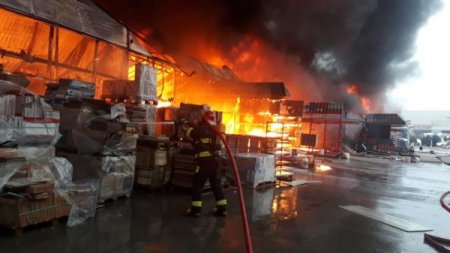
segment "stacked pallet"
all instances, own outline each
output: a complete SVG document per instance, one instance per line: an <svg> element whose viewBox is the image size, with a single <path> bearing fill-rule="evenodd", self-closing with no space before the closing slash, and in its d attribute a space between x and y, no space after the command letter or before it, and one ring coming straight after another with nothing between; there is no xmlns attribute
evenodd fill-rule
<svg viewBox="0 0 450 253"><path fill-rule="evenodd" d="M155 129L156 125L155 125L157 109L156 106L150 105L131 105L127 107L127 116L132 123L135 123L139 130L139 135L144 135L155 136Z"/></svg>
<svg viewBox="0 0 450 253"><path fill-rule="evenodd" d="M49 181L35 180L31 178L15 178L17 179L12 179L7 182L4 188L5 191L12 193L19 194L24 197L31 200L47 199L53 191L53 183Z"/></svg>
<svg viewBox="0 0 450 253"><path fill-rule="evenodd" d="M58 83L50 83L46 85L47 87L46 92L44 96L47 102L52 103L57 102L64 101L69 98L94 98L95 94L95 84L81 81L77 80L65 79L60 79Z"/></svg>
<svg viewBox="0 0 450 253"><path fill-rule="evenodd" d="M10 229L13 229L19 232L27 226L55 220L62 217L67 217L69 214L72 206L54 192L53 183L49 181L38 180L30 178L18 178L16 179L12 179L7 182L3 190L6 194L0 198L0 225Z"/></svg>
<svg viewBox="0 0 450 253"><path fill-rule="evenodd" d="M43 101L40 97L33 94L24 88L9 82L0 81L1 90L0 91L0 148L8 146L11 147L19 145L24 146L42 146L49 145L52 141L57 133L59 120L59 112L55 111Z"/></svg>
<svg viewBox="0 0 450 253"><path fill-rule="evenodd" d="M194 155L192 150L192 152L186 152L178 153L174 155L173 169L171 183L174 186L190 189L192 188L192 184L195 172L197 168ZM207 181L204 189L210 189L209 181Z"/></svg>
<svg viewBox="0 0 450 253"><path fill-rule="evenodd" d="M156 88L157 90L157 70L151 67L141 64L136 64L134 67L135 76L135 80L106 80L102 82L101 93L101 98L122 99L143 100L147 101L151 100L153 101L157 101Z"/></svg>
<svg viewBox="0 0 450 253"><path fill-rule="evenodd" d="M57 152L59 156L66 157L73 165L73 180L98 180L99 186L98 202L103 202L109 199L115 199L125 196L130 196L133 187L134 179L135 157L136 141L138 137L135 128L126 121L126 107L122 104L110 105L103 101L87 99L80 100L67 100L60 108L62 117L60 131L63 135L57 145Z"/></svg>
<svg viewBox="0 0 450 253"><path fill-rule="evenodd" d="M274 155L270 154L243 153L235 155L236 162L242 183L250 188L255 188L261 184L275 182L275 159Z"/></svg>
<svg viewBox="0 0 450 253"><path fill-rule="evenodd" d="M169 150L171 150L168 138L158 137L148 137L142 136L138 141L136 157L136 170L137 186L147 188L157 188L166 185L169 181L171 176Z"/></svg>
<svg viewBox="0 0 450 253"><path fill-rule="evenodd" d="M102 173L100 181L99 198L99 202L103 202L109 199L116 199L119 197L130 197L133 187L134 180L135 156L126 156L116 157L112 156L110 157L103 157L102 162Z"/></svg>
<svg viewBox="0 0 450 253"><path fill-rule="evenodd" d="M50 181L41 180L30 178L24 177L26 178L17 178L11 179L6 183L4 187L4 191L18 195L31 200L36 200L49 198L50 194L53 193L53 183Z"/></svg>

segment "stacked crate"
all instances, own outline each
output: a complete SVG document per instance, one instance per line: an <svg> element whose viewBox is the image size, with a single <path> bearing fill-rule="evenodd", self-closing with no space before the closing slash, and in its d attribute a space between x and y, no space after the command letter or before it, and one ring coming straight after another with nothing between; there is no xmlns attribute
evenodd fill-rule
<svg viewBox="0 0 450 253"><path fill-rule="evenodd" d="M194 154L192 149L192 152L181 152L174 155L173 168L171 183L174 186L180 187L182 188L191 189L194 176L197 166L195 160ZM209 181L207 181L204 188L205 190L210 189Z"/></svg>
<svg viewBox="0 0 450 253"><path fill-rule="evenodd" d="M155 132L156 122L155 124L157 110L156 106L150 105L128 105L127 108L127 116L131 122L137 126L139 130L139 135L145 135L154 136Z"/></svg>
<svg viewBox="0 0 450 253"><path fill-rule="evenodd" d="M0 220L0 224L5 227L16 230L18 232L27 226L50 221L63 217L67 217L71 209L71 205L66 202L63 198L52 192L47 198L39 200L31 200L22 198L8 197L0 197Z"/></svg>
<svg viewBox="0 0 450 253"><path fill-rule="evenodd" d="M100 183L99 202L103 202L109 199L116 199L123 196L130 197L133 187L134 178L135 170L135 158L134 154L129 156L111 156L103 157L101 161L102 165L102 175L100 179Z"/></svg>
<svg viewBox="0 0 450 253"><path fill-rule="evenodd" d="M138 140L136 156L136 180L137 186L147 188L157 188L165 185L169 182L171 171L169 165L169 138L140 136L142 137Z"/></svg>
<svg viewBox="0 0 450 253"><path fill-rule="evenodd" d="M54 220L59 218L68 216L71 208L71 205L65 201L62 197L57 195L54 191L54 187L53 182L24 177L26 178L14 178L9 180L6 184L3 190L5 194L0 199L0 225L7 228L16 230L18 232L23 228L32 225Z"/></svg>

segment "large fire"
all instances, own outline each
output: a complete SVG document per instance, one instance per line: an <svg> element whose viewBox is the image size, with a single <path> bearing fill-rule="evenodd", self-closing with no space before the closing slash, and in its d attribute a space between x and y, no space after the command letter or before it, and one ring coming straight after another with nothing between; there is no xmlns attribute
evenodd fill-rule
<svg viewBox="0 0 450 253"><path fill-rule="evenodd" d="M180 103L205 104L210 105L212 109L223 113L222 118L227 134L247 135L276 138L284 140L276 145L283 150L293 147L299 147L299 137L302 132L301 119L290 118L273 113L270 105L271 101L267 99L255 99L251 99L237 95L218 95L205 93L199 86L203 77L197 75L192 78L185 76L183 80L174 79L168 74L164 74L159 68L158 75L158 95L163 95L157 106L162 107L174 105L179 107ZM278 51L251 37L246 37L238 43L225 55L219 49L205 45L204 49L196 55L202 62L214 65L219 70L225 65L230 69L243 81L281 81L285 83L291 95L290 99L294 99L314 101L319 101L323 99L317 86L315 78L311 78L310 74L299 67L298 59L285 55L281 55ZM358 86L356 84L348 87L346 92L353 96L357 96L365 111L370 111L371 100L359 94ZM172 87L175 83L179 87L183 87L184 97L180 99L180 93L175 97L176 90ZM209 80L203 80L207 83L216 82Z"/></svg>
<svg viewBox="0 0 450 253"><path fill-rule="evenodd" d="M370 98L363 96L359 94L359 90L357 86L353 84L353 85L348 86L346 89L347 94L357 96L359 99L362 109L367 113L372 111Z"/></svg>

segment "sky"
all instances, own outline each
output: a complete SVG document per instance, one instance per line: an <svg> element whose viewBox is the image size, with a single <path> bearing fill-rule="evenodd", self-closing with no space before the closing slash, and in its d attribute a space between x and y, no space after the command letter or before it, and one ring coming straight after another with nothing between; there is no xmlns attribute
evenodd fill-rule
<svg viewBox="0 0 450 253"><path fill-rule="evenodd" d="M445 110L450 111L450 9L450 0L444 0L444 7L428 20L428 21L419 31L416 43L416 51L413 59L419 63L419 72L397 84L395 88L387 93L390 102L395 106L399 106L403 110Z"/></svg>

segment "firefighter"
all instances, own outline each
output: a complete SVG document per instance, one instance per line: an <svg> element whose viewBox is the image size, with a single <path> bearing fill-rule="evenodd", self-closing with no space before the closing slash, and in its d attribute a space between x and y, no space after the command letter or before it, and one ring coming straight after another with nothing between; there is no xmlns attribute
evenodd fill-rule
<svg viewBox="0 0 450 253"><path fill-rule="evenodd" d="M191 206L187 211L187 215L195 217L200 217L202 206L202 190L207 180L209 180L216 202L216 206L213 210L213 214L217 216L226 216L227 213L226 208L227 204L221 183L220 168L220 161L217 152L219 149L216 143L216 136L214 131L211 126L215 121L215 114L211 111L206 111L203 115L201 121L197 123L195 127L188 127L186 130L186 137L190 140L195 151L197 165L192 186L192 202Z"/></svg>

